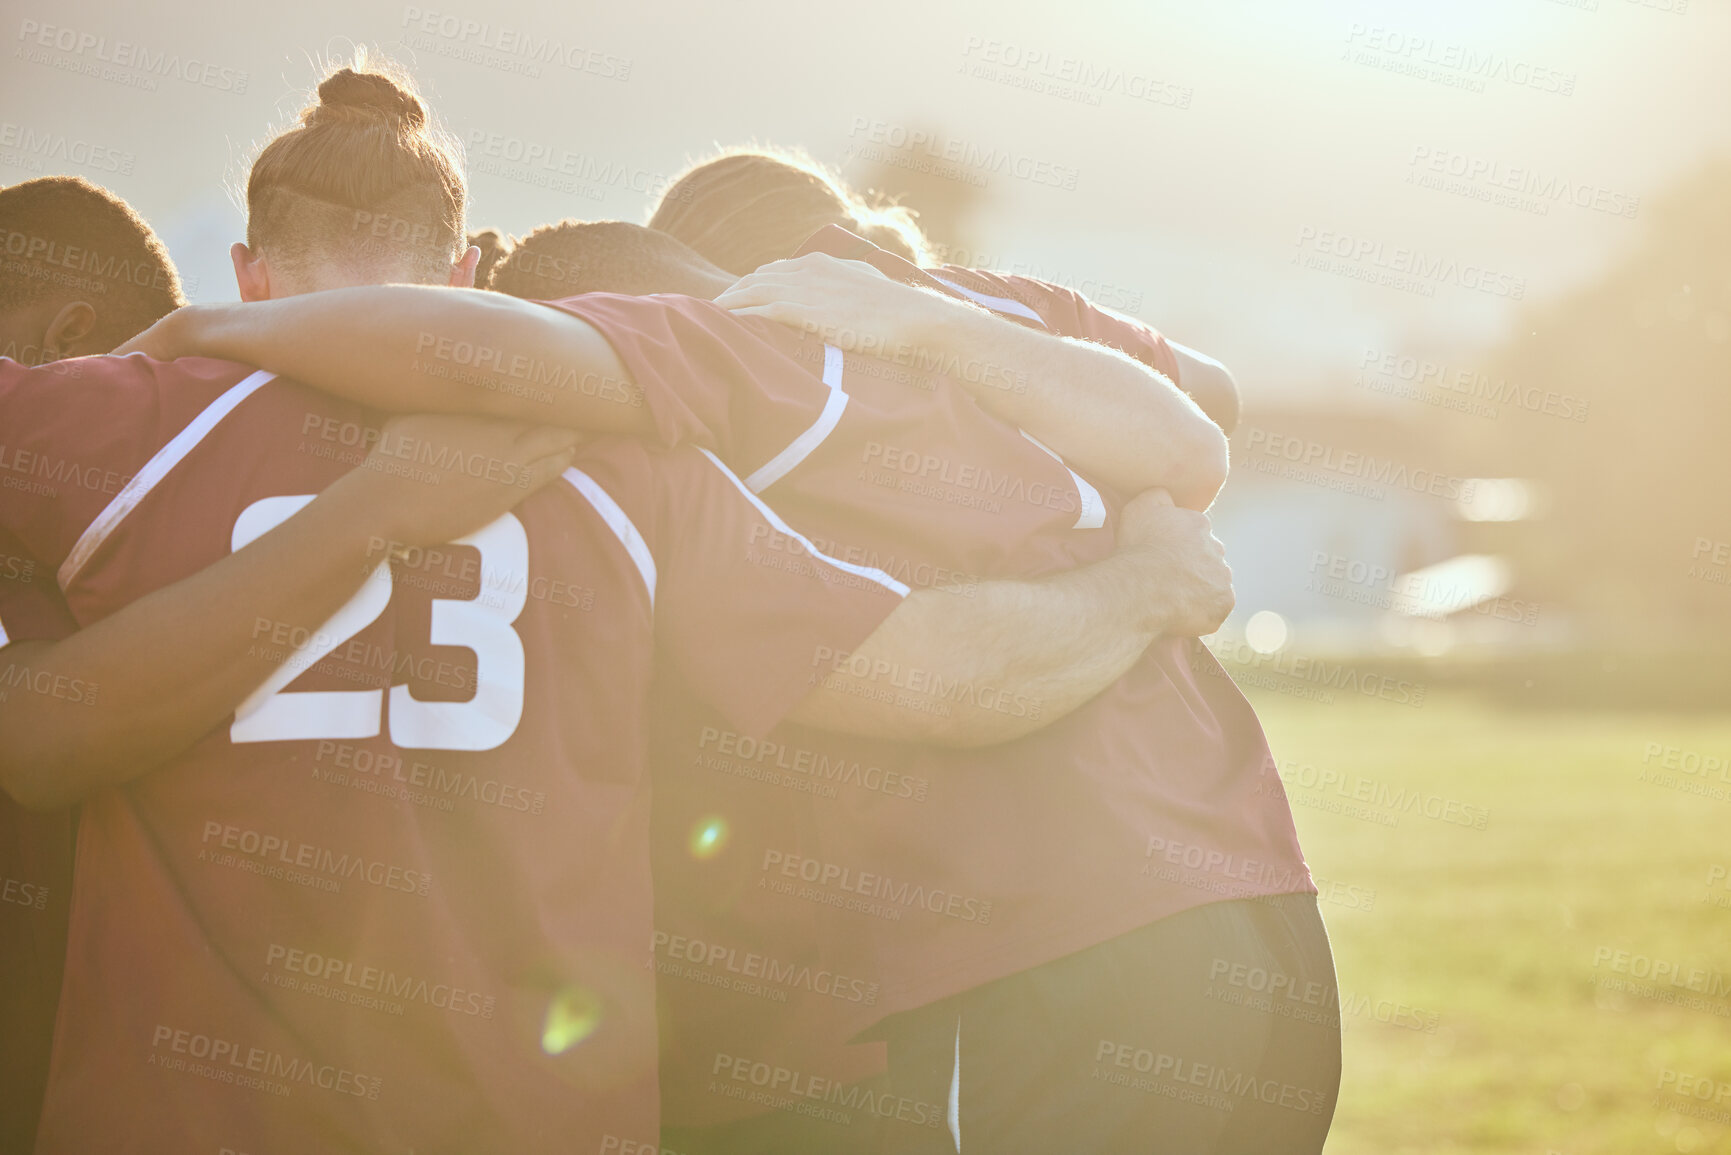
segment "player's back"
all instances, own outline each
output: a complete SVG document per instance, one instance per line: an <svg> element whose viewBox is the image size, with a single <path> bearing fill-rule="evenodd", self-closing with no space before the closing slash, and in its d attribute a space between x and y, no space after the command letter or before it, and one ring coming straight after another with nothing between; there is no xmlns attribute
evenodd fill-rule
<svg viewBox="0 0 1731 1155"><path fill-rule="evenodd" d="M932 752L783 728L765 740L728 728L674 689L656 731L658 912L671 1118L696 1124L749 1110L708 1077L726 1044L748 1057L839 1080L870 1070L870 1056L845 1056L834 1044L889 1011L912 1007L1054 959L1206 901L1312 888L1256 716L1211 655L1194 640L1162 639L1123 679L1071 716L1019 742L982 751ZM726 456L804 534L834 555L885 568L913 584L968 585L990 577L1029 576L1104 556L1120 496L1094 486L930 369L990 374L995 387L1018 387L1012 371L913 350L888 362L822 347L823 338L667 297L660 306L580 298L560 304L602 328L637 379L734 376L734 396L769 395L762 412L695 401ZM857 670L874 694L938 715L967 705L1037 715L1042 703L1006 695L997 686L936 684L920 670ZM946 269L945 287L1027 324L1057 332L1076 326L1074 295ZM1076 335L1105 339L1170 373L1170 349L1136 325L1099 323ZM779 985L717 982L736 960L793 979ZM726 849L697 859L687 849L693 832L728 829ZM799 545L772 536L761 544L766 564L797 564ZM820 990L800 975L850 979ZM891 275L930 276L874 258ZM788 398L805 397L801 419L790 416ZM1051 306L1045 317L1011 289ZM691 957L692 943L707 944L707 962Z"/></svg>
<svg viewBox="0 0 1731 1155"><path fill-rule="evenodd" d="M656 1133L652 1001L643 958L650 930L641 736L651 648L651 563L637 524L655 524L651 471L643 449L618 443L592 449L565 478L461 543L391 559L386 541L359 592L317 632L259 618L252 642L283 658L282 675L175 763L86 805L75 888L69 963L40 1149L389 1149L536 1150ZM89 387L59 400L83 408L76 423L45 399L28 435L70 485L22 512L35 551L57 567L73 612L85 624L217 560L277 523L362 459L380 436L375 415L264 375L212 362L122 364L88 361ZM415 471L443 446L399 445L392 464Z"/></svg>

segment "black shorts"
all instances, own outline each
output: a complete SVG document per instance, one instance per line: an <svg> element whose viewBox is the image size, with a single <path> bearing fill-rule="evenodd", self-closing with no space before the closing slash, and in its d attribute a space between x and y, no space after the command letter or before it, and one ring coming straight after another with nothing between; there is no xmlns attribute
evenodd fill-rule
<svg viewBox="0 0 1731 1155"><path fill-rule="evenodd" d="M1339 1005L1331 951L1313 895L1208 903L1097 946L885 1020L867 1035L888 1042L889 1074L868 1085L877 1100L943 1106L947 1115L934 1126L887 1119L843 1126L777 1113L716 1128L665 1130L662 1146L683 1155L845 1155L849 1152L1050 1155L1060 1152L1261 1155L1320 1152L1332 1118L1341 1072Z"/></svg>

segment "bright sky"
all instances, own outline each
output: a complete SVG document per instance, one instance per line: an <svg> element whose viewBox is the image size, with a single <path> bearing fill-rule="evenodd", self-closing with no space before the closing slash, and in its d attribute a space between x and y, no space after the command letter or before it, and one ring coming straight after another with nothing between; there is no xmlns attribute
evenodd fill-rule
<svg viewBox="0 0 1731 1155"><path fill-rule="evenodd" d="M901 127L936 130L965 180L984 177L983 251L1137 300L1134 312L1235 368L1253 399L1341 385L1366 348L1408 350L1492 340L1528 301L1566 290L1638 238L1655 193L1731 141L1731 6L1725 0L1166 0L1041 5L907 2L829 7L798 1L609 5L528 0L186 2L167 21L128 2L6 0L10 49L0 78L0 180L81 171L129 197L164 234L200 300L233 299L225 249L243 223L228 192L265 129L292 116L324 62L362 43L383 49L408 64L444 122L465 140L627 174L614 186L473 152L474 221L522 232L561 215L644 218L642 186L715 145L753 139L805 147L820 160L870 145L905 162L927 148L895 150ZM507 47L520 34L556 43L566 61L540 63L538 77ZM83 164L44 158L18 142L59 139ZM979 157L1006 153L1017 170L981 168ZM1561 187L1586 207L1534 191Z"/></svg>

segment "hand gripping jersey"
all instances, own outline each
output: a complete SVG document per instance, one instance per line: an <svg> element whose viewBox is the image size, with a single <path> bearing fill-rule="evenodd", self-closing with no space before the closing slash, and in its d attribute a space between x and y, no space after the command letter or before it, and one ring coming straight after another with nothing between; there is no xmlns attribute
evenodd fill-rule
<svg viewBox="0 0 1731 1155"><path fill-rule="evenodd" d="M663 697L656 732L657 954L662 977L665 1117L692 1126L771 1109L877 1115L942 1128L942 1105L883 1102L845 1086L882 1061L873 1049L840 1045L876 1019L1060 957L1207 901L1314 890L1264 736L1250 708L1209 652L1193 639L1162 639L1113 687L1067 718L1019 742L973 751L930 751L781 727L766 739L739 731L676 688ZM985 412L945 372L965 375L970 367L935 356L922 365L852 356L792 330L684 298L590 295L557 303L603 331L640 385L679 388L684 426L706 429L723 457L809 540L835 556L883 568L910 584L967 587L989 577L1032 577L1106 556L1119 496L1079 476L1026 435ZM1072 295L1033 283L1017 288L1048 315L975 279L970 298L1032 324L1094 336L1120 325L1118 344L1160 369L1162 342L1108 316L1074 325ZM940 715L964 702L1036 717L1042 704L990 686L944 684L922 670L854 670L891 701ZM726 830L726 846L692 855L692 832ZM908 280L928 275L873 249L872 263ZM772 536L760 548L795 565L804 547ZM838 229L825 231L857 256L865 243ZM751 1082L762 1071L782 1074L761 1089Z"/></svg>
<svg viewBox="0 0 1731 1155"><path fill-rule="evenodd" d="M225 725L167 767L87 802L80 831L68 964L39 1151L567 1151L656 1142L657 1122L645 742L652 656L697 686L743 731L764 732L809 690L812 650L857 645L898 602L906 588L874 570L817 559L802 573L753 563L746 545L782 522L710 457L616 441L589 444L566 477L464 540L378 564L345 607L314 632L260 618L251 639L284 662ZM240 366L196 359L161 364L139 357L87 359L78 388L51 393L40 373L0 361L0 415L40 488L0 493L0 524L55 573L78 622L89 623L232 552L290 515L381 440L376 415ZM450 448L398 441L391 466L419 470Z"/></svg>

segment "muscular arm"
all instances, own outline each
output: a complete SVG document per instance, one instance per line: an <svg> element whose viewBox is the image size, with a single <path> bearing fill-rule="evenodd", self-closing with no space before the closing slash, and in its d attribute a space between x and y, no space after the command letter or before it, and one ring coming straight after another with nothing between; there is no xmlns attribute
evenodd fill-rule
<svg viewBox="0 0 1731 1155"><path fill-rule="evenodd" d="M1169 491L1178 505L1201 511L1211 502L1226 478L1227 454L1225 435L1190 398L1162 375L1116 349L1033 330L953 297L897 282L866 263L814 253L764 266L716 297L718 306L816 332L845 329L869 333L886 355L938 353L956 358L964 369L957 378L989 410L1041 440L1070 463L1128 493L1159 487Z"/></svg>
<svg viewBox="0 0 1731 1155"><path fill-rule="evenodd" d="M1214 500L1227 476L1226 436L1191 398L1149 366L1107 346L1043 333L974 307L946 301L942 318L935 310L927 339L965 359L988 360L1016 371L1008 389L1003 375L985 375L966 384L983 406L1037 437L1068 462L1128 493L1163 486L1179 506L1202 511Z"/></svg>
<svg viewBox="0 0 1731 1155"><path fill-rule="evenodd" d="M14 673L28 670L33 682L47 675L79 690L78 695L12 694L0 703L0 784L21 806L42 811L70 805L103 788L125 782L160 765L216 726L277 667L280 647L252 643L256 622L312 630L325 621L359 588L379 556L369 557L365 513L334 491L250 545L183 581L154 592L60 642L22 641L0 651L0 668Z"/></svg>
<svg viewBox="0 0 1731 1155"><path fill-rule="evenodd" d="M46 810L73 804L103 788L126 783L178 755L220 724L277 670L288 648L270 639L320 629L361 586L396 544L430 544L450 540L487 522L559 473L569 461L570 435L556 429L521 432L522 426L464 422L462 445L511 462L528 474L528 486L503 486L447 472L435 487L362 467L336 480L303 509L247 546L172 585L159 589L60 641L22 641L0 650L0 671L11 685L65 686L67 694L15 692L0 697L0 786L23 807ZM453 428L447 419L411 419L401 427L425 438Z"/></svg>
<svg viewBox="0 0 1731 1155"><path fill-rule="evenodd" d="M144 351L161 360L194 355L244 362L294 378L304 384L384 411L487 414L602 433L653 434L654 421L614 349L590 324L547 307L480 290L386 285L336 289L267 301L183 307L116 352Z"/></svg>
<svg viewBox="0 0 1731 1155"><path fill-rule="evenodd" d="M1230 569L1204 515L1176 508L1159 492L1141 495L1125 507L1120 534L1121 551L1103 561L1036 581L990 581L959 590L930 589L914 592L791 713L791 719L804 725L877 737L957 747L981 746L1015 739L1054 722L1088 701L1130 668L1153 639L1161 635L1194 636L1215 630L1232 608Z"/></svg>

